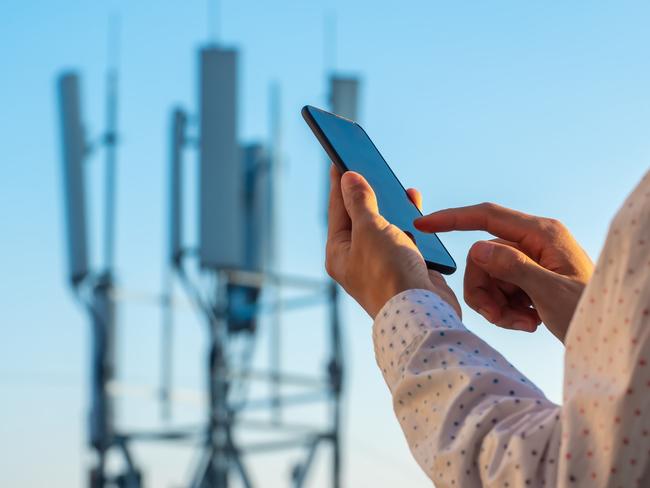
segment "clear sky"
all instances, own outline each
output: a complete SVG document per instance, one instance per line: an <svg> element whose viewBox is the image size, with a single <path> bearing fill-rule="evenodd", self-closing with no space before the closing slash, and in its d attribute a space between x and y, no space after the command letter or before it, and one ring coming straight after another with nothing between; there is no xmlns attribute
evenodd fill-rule
<svg viewBox="0 0 650 488"><path fill-rule="evenodd" d="M223 43L240 48L240 139L264 140L268 134L267 98L270 81L279 81L283 91L284 171L282 265L288 271L322 276L322 153L298 115L302 104L325 105L324 14L336 13L336 69L362 77L361 121L404 183L423 191L425 210L490 201L563 220L596 259L612 215L647 167L650 154L650 5L646 2L546 1L438 2L222 0L218 32ZM4 1L0 6L0 224L0 453L0 483L4 486L82 486L84 478L88 324L65 287L60 169L54 94L54 77L61 68L76 67L82 72L85 117L95 138L102 130L107 17L115 11L122 19L119 180L117 260L119 281L127 290L155 292L160 288L165 229L164 216L167 116L174 102L195 110L196 50L207 38L206 1ZM349 486L430 486L411 458L392 414L389 396L373 361L369 319L348 299L344 307L348 375L346 403L345 474ZM532 335L497 330L466 308L464 321L533 379L555 401L561 401L562 348L545 330ZM119 338L120 378L135 385L156 384L159 317L152 305L128 302L121 307ZM176 384L187 389L200 388L204 330L188 311L182 311L176 333ZM137 451L151 486L178 486L187 476L191 458L186 450L142 446ZM298 365L320 347L323 332L294 317L296 349L285 348L286 360ZM159 412L150 400L129 398L119 409L119 420L130 425L157 425ZM480 234L457 234L442 237L461 267L449 282L460 295L465 253ZM97 185L101 159L90 162L93 199L102 196ZM177 406L178 419L199 419L201 412L193 406ZM266 480L265 472L288 475L268 458L256 478ZM317 473L312 486L325 486ZM270 480L263 486L287 486Z"/></svg>

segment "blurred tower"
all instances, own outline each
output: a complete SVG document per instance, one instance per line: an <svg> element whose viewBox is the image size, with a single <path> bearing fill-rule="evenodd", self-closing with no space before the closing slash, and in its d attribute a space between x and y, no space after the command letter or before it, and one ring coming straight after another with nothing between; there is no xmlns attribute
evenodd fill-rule
<svg viewBox="0 0 650 488"><path fill-rule="evenodd" d="M198 187L198 252L194 255L182 234L183 198L181 190L183 178L183 144L192 138L182 131L192 131L185 122L189 118L180 107L173 110L171 136L169 265L204 318L209 334L209 351L207 361L207 385L209 408L203 448L191 486L198 488L224 488L238 484L251 488L252 484L243 456L252 452L306 447L305 458L292 469L292 487L302 488L318 447L324 443L333 445L332 486L340 487L340 406L342 361L337 299L328 281L285 276L279 271L278 256L279 195L281 159L280 149L279 94L277 87L271 91L271 142L240 142L237 135L237 51L211 44L199 51L198 145L199 174ZM285 310L325 305L330 312L328 323L330 344L325 383L314 377L297 377L281 369L281 333ZM236 350L251 350L258 339L260 323L269 325L269 368L256 372L256 377L269 385L268 396L248 404L234 393L245 389L251 364L249 355L237 356ZM291 430L291 416L283 413L294 405L314 405L315 409L324 404L331 406L331 413L326 423L309 428L297 439L288 442L284 439ZM269 421L255 421L256 428L276 433L277 441L261 441L244 446L239 445L237 433L248 425L246 418L249 409L268 411ZM309 393L291 395L286 393L287 386L308 388ZM283 289L307 295L289 301L283 297ZM270 320L260 322L265 315Z"/></svg>
<svg viewBox="0 0 650 488"><path fill-rule="evenodd" d="M271 120L268 141L241 141L237 135L238 52L212 43L198 51L198 101L194 116L182 107L172 109L169 128L168 237L162 292L153 299L162 310L162 330L160 387L156 396L160 400L164 419L171 419L174 286L178 281L207 327L208 353L205 357L207 410L203 428L126 430L115 424L113 398L120 393L115 376L115 335L118 291L114 277L114 252L117 145L117 71L113 65L107 72L106 130L92 145L83 129L79 75L67 72L56 79L60 117L69 282L76 297L85 307L92 327L91 394L89 422L89 444L95 456L89 479L90 488L141 488L143 479L132 455L132 444L139 441L192 442L201 446L194 474L188 485L195 488L253 487L247 466L255 453L293 449L301 453L298 462L290 460L290 487L303 487L318 452L325 446L331 450L331 487L341 486L340 429L343 362L337 288L330 280L287 275L281 271L279 237L282 167L279 87L274 85L270 93ZM319 375L287 370L282 340L287 311L310 309L325 311L326 345L325 366ZM84 167L98 148L105 154L102 263L89 263ZM186 150L197 149L197 239L188 239L182 230L188 213L184 195ZM338 79L332 86L333 99L342 105L340 110L356 110L356 85L354 80ZM268 362L253 369L253 353L262 327L268 327ZM328 412L324 419L309 426L296 421L294 407ZM254 379L264 385L258 398L247 398L248 386ZM241 444L239 433L245 430L246 444ZM123 462L112 462L117 455Z"/></svg>
<svg viewBox="0 0 650 488"><path fill-rule="evenodd" d="M122 440L114 425L113 404L108 385L114 380L115 362L114 340L116 321L116 310L114 298L113 258L116 148L116 91L117 77L115 69L109 69L107 76L107 127L100 140L106 156L105 167L106 171L105 186L103 262L100 266L90 266L88 258L88 239L87 235L85 169L91 155L82 120L80 77L76 72L64 72L56 79L60 120L61 158L63 165L63 195L67 235L68 263L68 276L73 293L86 309L91 325L92 351L90 369L90 408L88 420L88 444L96 455L89 477L89 487L102 488L110 485L127 488L139 488L142 476L132 463L126 442ZM107 460L110 450L119 447L127 462L127 469L113 478L107 474Z"/></svg>
<svg viewBox="0 0 650 488"><path fill-rule="evenodd" d="M115 377L115 343L116 313L114 271L115 209L117 150L117 89L118 85L117 58L118 18L111 18L109 25L109 65L106 72L106 126L97 143L91 144L84 129L81 98L80 76L74 70L60 73L56 81L60 124L61 158L63 165L63 195L67 235L69 281L74 295L86 310L91 325L90 402L88 421L88 443L95 455L89 475L88 483L91 488L114 486L120 488L140 488L141 475L134 465L126 438L115 427L113 400L109 388ZM102 240L102 262L89 264L85 167L98 149L104 152L104 194ZM110 475L107 468L109 455L112 450L120 451L126 467L118 474Z"/></svg>

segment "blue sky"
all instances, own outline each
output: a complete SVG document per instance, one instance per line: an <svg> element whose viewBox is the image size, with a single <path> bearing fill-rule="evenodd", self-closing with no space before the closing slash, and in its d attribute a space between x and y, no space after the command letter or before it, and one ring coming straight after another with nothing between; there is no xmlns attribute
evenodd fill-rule
<svg viewBox="0 0 650 488"><path fill-rule="evenodd" d="M273 80L282 85L284 176L282 265L286 271L322 276L322 154L298 113L303 104L325 105L324 15L330 11L337 15L336 69L362 77L361 122L404 183L422 190L425 210L490 201L563 220L594 259L599 253L611 216L648 166L650 121L649 6L646 2L481 2L283 1L221 0L220 39L240 49L240 139L263 140L268 136L268 88ZM122 24L118 230L117 253L119 282L128 290L154 292L159 289L165 237L164 214L167 118L171 106L177 102L194 111L196 49L207 39L206 2L148 2L45 2L6 0L0 7L0 108L0 221L3 227L0 257L0 393L0 483L9 486L83 486L88 342L88 326L65 286L60 175L53 79L62 68L76 67L82 72L85 114L91 133L97 136L102 128L107 19L111 12L120 12ZM391 411L390 399L375 366L370 339L370 322L352 301L344 302L349 375L346 405L346 474L349 486L430 486L409 455ZM548 333L520 334L496 329L465 308L465 322L525 372L555 401L561 400L562 348ZM124 303L120 315L120 377L133 384L155 384L159 315L149 304ZM176 339L176 383L185 389L200 388L203 329L188 311L180 311ZM191 458L186 450L145 446L137 451L152 486L170 486L185 479ZM302 316L292 317L294 349L286 348L286 362L299 365L322 346L322 331L314 332ZM157 409L151 402L132 397L119 408L124 424L157 425ZM469 245L483 235L470 233L442 237L461 267L449 282L461 296L462 264ZM98 198L101 158L90 163L91 194ZM180 405L176 410L180 420L201 418L198 408ZM280 477L287 474L268 457L262 466ZM313 486L324 486L319 472Z"/></svg>

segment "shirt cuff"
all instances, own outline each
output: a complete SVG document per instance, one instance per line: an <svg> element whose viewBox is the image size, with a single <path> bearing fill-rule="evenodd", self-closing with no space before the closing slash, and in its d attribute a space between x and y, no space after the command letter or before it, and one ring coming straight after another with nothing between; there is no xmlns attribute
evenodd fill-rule
<svg viewBox="0 0 650 488"><path fill-rule="evenodd" d="M376 316L373 325L373 342L377 361L390 387L393 383L393 376L399 376L404 370L404 364L413 352L433 329L443 336L446 330L464 328L455 310L435 293L422 289L412 289L397 294L384 305Z"/></svg>

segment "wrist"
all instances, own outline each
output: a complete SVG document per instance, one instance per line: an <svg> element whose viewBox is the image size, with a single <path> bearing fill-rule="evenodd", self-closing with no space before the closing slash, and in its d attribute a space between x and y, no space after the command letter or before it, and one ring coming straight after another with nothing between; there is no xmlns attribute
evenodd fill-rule
<svg viewBox="0 0 650 488"><path fill-rule="evenodd" d="M386 281L384 286L378 286L378 289L382 289L381 295L377 300L378 303L377 312L392 298L406 291L418 289L423 290L430 291L434 293L439 294L437 290L434 288L429 280L417 280L399 277L395 279Z"/></svg>

